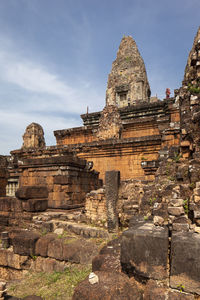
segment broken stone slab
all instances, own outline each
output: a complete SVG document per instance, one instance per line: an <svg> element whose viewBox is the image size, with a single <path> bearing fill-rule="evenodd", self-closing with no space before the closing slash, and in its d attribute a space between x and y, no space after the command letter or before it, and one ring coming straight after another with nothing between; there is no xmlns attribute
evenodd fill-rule
<svg viewBox="0 0 200 300"><path fill-rule="evenodd" d="M177 289L180 285L184 285L184 291L200 295L200 255L199 257L200 249L200 234L196 233L188 232L173 232L171 242L171 262L170 283L170 287Z"/></svg>
<svg viewBox="0 0 200 300"><path fill-rule="evenodd" d="M21 200L35 199L48 198L48 190L46 186L21 186L16 192L16 197Z"/></svg>
<svg viewBox="0 0 200 300"><path fill-rule="evenodd" d="M168 229L165 227L155 226L152 222L147 222L137 227L129 229L122 234L121 249L121 260L122 268L124 272L129 274L129 276L134 276L134 275L146 278L157 279L161 280L167 278L168 274L167 270L168 266L167 259L168 261Z"/></svg>
<svg viewBox="0 0 200 300"><path fill-rule="evenodd" d="M171 206L173 207L168 207L168 213L174 216L180 216L185 214L184 208L182 207L177 207Z"/></svg>

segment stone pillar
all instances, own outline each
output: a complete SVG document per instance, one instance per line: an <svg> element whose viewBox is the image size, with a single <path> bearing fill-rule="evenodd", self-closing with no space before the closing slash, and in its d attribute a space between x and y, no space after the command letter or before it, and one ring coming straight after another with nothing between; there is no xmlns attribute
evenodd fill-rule
<svg viewBox="0 0 200 300"><path fill-rule="evenodd" d="M105 181L106 189L105 188L106 194L106 199L107 213L107 217L108 231L110 232L114 232L118 230L118 217L117 210L118 192L120 180L120 172L118 171L113 170L111 171L106 171L105 177Z"/></svg>

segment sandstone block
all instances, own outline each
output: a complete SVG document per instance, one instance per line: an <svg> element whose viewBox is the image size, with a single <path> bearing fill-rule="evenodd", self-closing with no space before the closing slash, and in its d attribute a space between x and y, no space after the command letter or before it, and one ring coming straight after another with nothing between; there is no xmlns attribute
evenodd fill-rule
<svg viewBox="0 0 200 300"><path fill-rule="evenodd" d="M89 241L87 241L83 239L79 239L75 240L74 238L68 238L67 240L66 238L63 244L63 259L66 261L73 263L87 264L92 262L92 260L95 256L97 252L97 248L95 244Z"/></svg>
<svg viewBox="0 0 200 300"><path fill-rule="evenodd" d="M184 203L183 199L173 199L170 201L170 205L171 205L175 207L179 207L184 205Z"/></svg>
<svg viewBox="0 0 200 300"><path fill-rule="evenodd" d="M168 207L168 213L174 216L179 216L184 214L185 212L183 207Z"/></svg>
<svg viewBox="0 0 200 300"><path fill-rule="evenodd" d="M167 278L168 274L167 269L168 247L168 232L167 228L155 226L151 222L147 222L125 231L122 235L121 250L121 259L122 269L126 272L133 275L138 275L146 278L159 279L163 279Z"/></svg>
<svg viewBox="0 0 200 300"><path fill-rule="evenodd" d="M153 221L154 225L159 226L165 225L164 224L164 219L162 217L158 216L154 216Z"/></svg>
<svg viewBox="0 0 200 300"><path fill-rule="evenodd" d="M51 234L48 234L38 239L36 243L35 250L35 255L39 255L45 257L47 257L48 250L48 246L50 242L54 240L56 238L55 235Z"/></svg>
<svg viewBox="0 0 200 300"><path fill-rule="evenodd" d="M39 272L47 272L47 273L56 271L57 272L63 272L66 267L66 262L62 261L59 261L55 259L51 258L49 258L39 257L41 256L37 257L35 261L33 261L32 268L34 271Z"/></svg>
<svg viewBox="0 0 200 300"><path fill-rule="evenodd" d="M37 234L33 232L27 231L22 231L20 232L15 234L15 235L12 240L13 245L13 249L14 253L22 255L29 256L35 255L35 247L36 243L40 236Z"/></svg>
<svg viewBox="0 0 200 300"><path fill-rule="evenodd" d="M195 188L193 191L194 195L200 196L200 188Z"/></svg>
<svg viewBox="0 0 200 300"><path fill-rule="evenodd" d="M16 192L16 197L22 200L33 199L37 199L46 198L44 199L48 198L48 190L46 186L21 186Z"/></svg>
<svg viewBox="0 0 200 300"><path fill-rule="evenodd" d="M22 201L22 205L23 209L24 210L28 212L34 212L45 211L48 207L48 200L46 199L30 199L26 201Z"/></svg>
<svg viewBox="0 0 200 300"><path fill-rule="evenodd" d="M172 235L171 246L171 263L170 284L171 288L177 288L180 284L184 285L184 291L189 292L200 294L200 284L199 286L200 278L200 259L199 255L200 251L200 234L188 232L180 232L174 233L174 231Z"/></svg>
<svg viewBox="0 0 200 300"><path fill-rule="evenodd" d="M59 260L63 260L63 243L61 239L55 239L51 241L50 241L48 245L48 249L47 254L48 256Z"/></svg>

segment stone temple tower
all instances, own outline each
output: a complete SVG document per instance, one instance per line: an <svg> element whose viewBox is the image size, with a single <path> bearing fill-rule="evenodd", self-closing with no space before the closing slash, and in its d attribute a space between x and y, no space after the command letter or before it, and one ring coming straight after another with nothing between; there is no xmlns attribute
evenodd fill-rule
<svg viewBox="0 0 200 300"><path fill-rule="evenodd" d="M106 94L106 105L116 105L120 108L121 107L127 107L125 106L136 104L140 101L149 101L150 95L151 94L145 67L144 62L138 50L137 46L135 42L131 36L124 36L121 41L117 54L117 58L113 63L111 72L108 77L107 89Z"/></svg>
<svg viewBox="0 0 200 300"><path fill-rule="evenodd" d="M31 124L27 126L26 130L23 136L23 143L22 147L23 149L36 148L44 148L45 146L44 132L42 126L36 123L31 123Z"/></svg>

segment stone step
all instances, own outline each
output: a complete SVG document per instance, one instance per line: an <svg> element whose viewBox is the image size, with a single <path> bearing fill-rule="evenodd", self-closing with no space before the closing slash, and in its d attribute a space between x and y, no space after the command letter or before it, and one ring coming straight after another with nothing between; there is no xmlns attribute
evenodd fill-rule
<svg viewBox="0 0 200 300"><path fill-rule="evenodd" d="M102 238L109 239L110 237L110 235L106 230L100 229L96 227L92 227L82 223L77 223L65 221L61 221L53 220L52 223L53 223L53 227L54 229L58 228L62 228L67 231L71 232L75 234L80 235L87 238Z"/></svg>

